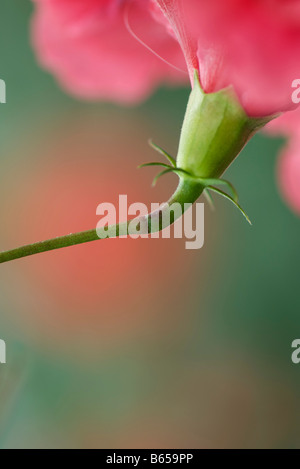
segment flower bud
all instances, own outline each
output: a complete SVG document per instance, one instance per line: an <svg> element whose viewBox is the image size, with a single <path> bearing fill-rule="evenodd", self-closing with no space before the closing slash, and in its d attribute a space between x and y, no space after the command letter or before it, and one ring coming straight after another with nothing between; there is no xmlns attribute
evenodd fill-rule
<svg viewBox="0 0 300 469"><path fill-rule="evenodd" d="M201 88L197 72L195 72L194 85L188 104L181 135L177 159L177 166L196 177L203 178L219 178L233 161L253 134L273 118L250 118L244 111L231 87L213 93L205 94Z"/></svg>

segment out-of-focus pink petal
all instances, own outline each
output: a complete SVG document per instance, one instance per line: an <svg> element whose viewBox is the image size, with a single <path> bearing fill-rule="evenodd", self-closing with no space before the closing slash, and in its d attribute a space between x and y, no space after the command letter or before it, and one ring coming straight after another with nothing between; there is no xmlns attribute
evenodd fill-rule
<svg viewBox="0 0 300 469"><path fill-rule="evenodd" d="M281 154L278 165L278 179L282 194L287 202L296 213L300 215L300 107L296 110L282 114L279 118L275 119L268 124L264 130L267 134L274 135L281 135L287 137L288 141Z"/></svg>
<svg viewBox="0 0 300 469"><path fill-rule="evenodd" d="M290 141L289 145L285 148L279 160L278 167L278 178L282 193L284 197L288 203L297 214L300 215L300 138L295 138Z"/></svg>
<svg viewBox="0 0 300 469"><path fill-rule="evenodd" d="M39 8L46 8L47 13L55 20L56 24L67 29L72 34L80 33L85 29L98 29L100 25L104 26L106 21L108 21L114 17L118 13L120 6L120 0L34 0L39 6Z"/></svg>
<svg viewBox="0 0 300 469"><path fill-rule="evenodd" d="M131 35L125 24L127 15L133 30L147 45L159 53L163 58L184 69L184 62L180 48L177 42L166 30L164 26L153 19L149 5L149 0L126 2L115 0L36 0L37 9L33 22L33 43L43 66L52 72L66 89L84 98L110 100L124 102L136 101L146 97L156 86L165 81L181 83L186 81L186 76L168 65L158 58Z"/></svg>
<svg viewBox="0 0 300 469"><path fill-rule="evenodd" d="M273 120L265 127L264 131L269 134L274 135L281 135L289 137L294 137L300 135L300 108L289 112L284 113L277 118Z"/></svg>

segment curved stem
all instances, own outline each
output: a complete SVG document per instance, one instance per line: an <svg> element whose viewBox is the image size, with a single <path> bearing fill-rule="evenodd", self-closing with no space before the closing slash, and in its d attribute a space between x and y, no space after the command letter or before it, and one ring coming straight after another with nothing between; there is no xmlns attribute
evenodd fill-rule
<svg viewBox="0 0 300 469"><path fill-rule="evenodd" d="M12 250L6 251L0 253L0 263L3 263L41 253L54 250L99 240L96 229L92 229L87 231L72 234L20 247ZM177 189L168 202L158 211L152 213L146 217L140 217L137 219L141 222L147 218L148 233L160 231L176 221L176 213L171 212L170 215L169 223L165 224L163 213L171 205L175 203L179 203L182 209L182 214L187 207L185 204L193 204L199 197L203 190L203 186L197 182L186 179L180 179ZM120 235L129 234L128 228L131 221L110 227L108 227L107 233L107 238L117 237Z"/></svg>

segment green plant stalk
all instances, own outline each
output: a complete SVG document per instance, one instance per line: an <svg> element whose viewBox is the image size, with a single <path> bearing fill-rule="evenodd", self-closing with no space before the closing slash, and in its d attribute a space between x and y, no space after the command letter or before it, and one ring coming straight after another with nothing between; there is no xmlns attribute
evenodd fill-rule
<svg viewBox="0 0 300 469"><path fill-rule="evenodd" d="M64 236L24 246L11 250L0 253L0 263L3 263L37 254L95 241L100 240L95 229L85 231ZM177 189L167 204L179 203L182 208L182 214L187 207L185 204L193 204L200 196L203 190L203 186L190 180L181 179ZM164 224L168 217L163 217L163 213L167 208L151 214L147 218L148 234L153 233L166 228L169 224ZM124 235L124 231L129 236L128 226L131 220L125 223L109 226L107 238L117 237L121 234ZM176 212L171 211L170 224L176 222ZM138 219L143 222L143 216ZM109 235L109 229L114 235ZM159 217L159 223L157 223L157 217Z"/></svg>
<svg viewBox="0 0 300 469"><path fill-rule="evenodd" d="M147 227L146 233L140 232L142 234L153 233L165 228L163 213L172 203L179 203L182 208L182 214L188 206L184 204L194 204L206 187L195 179L210 179L218 179L233 161L253 134L272 119L254 119L247 116L230 88L215 93L205 94L201 88L197 74L195 73L194 87L191 93L181 134L177 159L177 168L186 171L179 174L179 186L164 208L158 212L150 214L147 218L147 223L142 225ZM24 246L0 253L0 263L7 262L36 254L99 240L96 229L76 233ZM107 228L107 238L116 237L125 233L129 234L129 225L132 220L125 223L112 226ZM176 215L171 210L170 225L176 220ZM138 221L146 221L138 217ZM189 177L188 173L194 177Z"/></svg>

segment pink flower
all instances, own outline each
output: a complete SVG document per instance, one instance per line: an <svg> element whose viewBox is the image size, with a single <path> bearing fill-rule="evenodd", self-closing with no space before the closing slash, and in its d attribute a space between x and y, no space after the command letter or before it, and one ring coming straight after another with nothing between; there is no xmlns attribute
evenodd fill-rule
<svg viewBox="0 0 300 469"><path fill-rule="evenodd" d="M284 150L279 160L278 169L278 174L279 184L283 195L286 201L297 214L300 215L300 138L293 138Z"/></svg>
<svg viewBox="0 0 300 469"><path fill-rule="evenodd" d="M298 60L300 56L300 6L298 0L104 0L35 0L37 8L33 27L34 43L42 63L57 76L63 85L75 93L85 97L129 101L142 98L163 81L183 81L184 77L158 58L134 39L125 25L127 15L134 32L148 45L162 57L170 62L183 67L179 51L178 42L183 50L191 79L195 69L199 70L201 83L206 92L211 92L233 84L243 106L249 114L254 116L267 115L290 109L294 106L291 100L291 83L297 77L300 66ZM158 5L165 15L165 20L159 11Z"/></svg>
<svg viewBox="0 0 300 469"><path fill-rule="evenodd" d="M166 30L164 26L153 18L151 0L134 1L128 0L35 0L36 10L33 20L33 42L41 64L55 75L65 89L83 98L111 100L119 102L131 102L145 98L157 86L165 81L173 83L186 81L186 76L162 61L133 37L125 25L127 18L135 34L151 48L159 53L167 60L184 69L184 60L178 43Z"/></svg>
<svg viewBox="0 0 300 469"><path fill-rule="evenodd" d="M201 84L206 92L212 92L232 84L248 114L255 116L268 115L294 108L291 98L291 85L293 80L298 77L300 70L300 5L299 0L157 0L169 21L184 51L191 77L195 68L199 69Z"/></svg>
<svg viewBox="0 0 300 469"><path fill-rule="evenodd" d="M277 135L281 135L287 138L288 142L281 153L278 164L278 179L282 194L287 202L296 213L300 215L300 107L295 111L286 113L270 123L266 129L269 134Z"/></svg>

